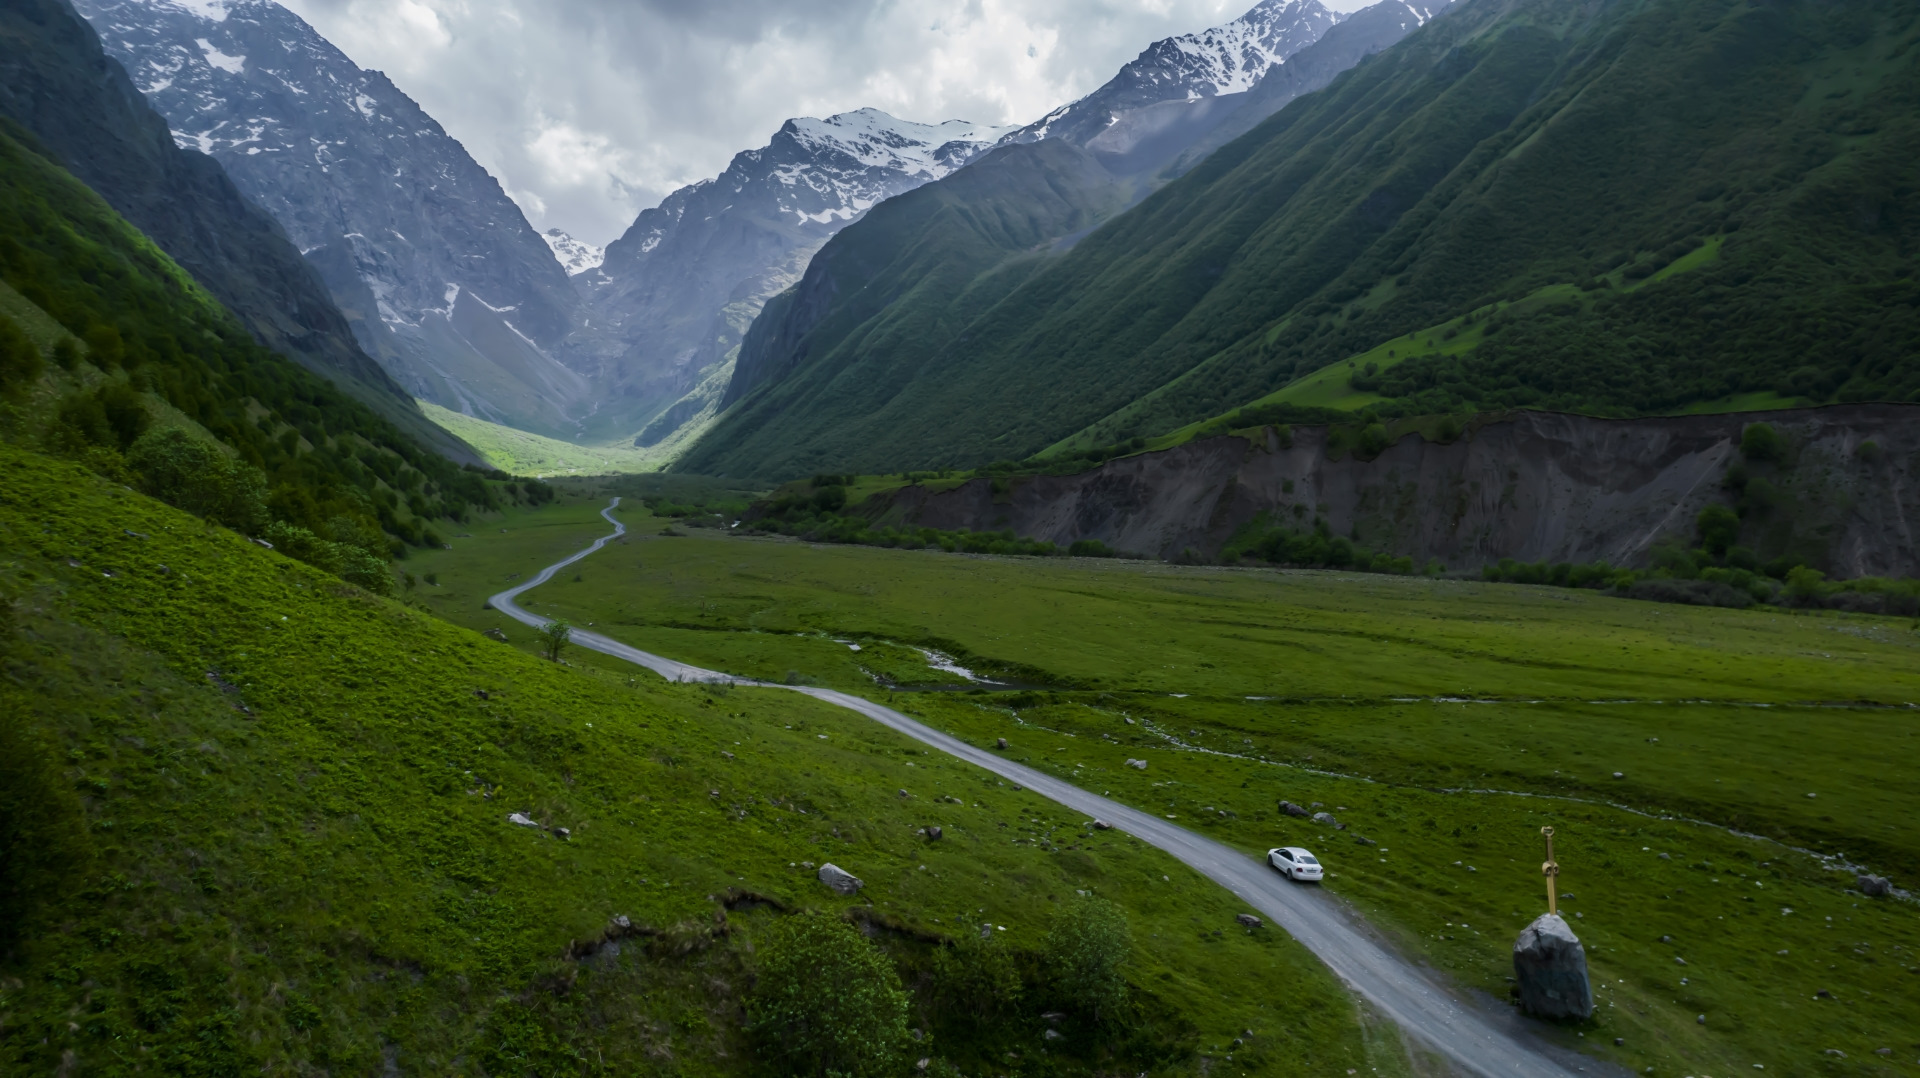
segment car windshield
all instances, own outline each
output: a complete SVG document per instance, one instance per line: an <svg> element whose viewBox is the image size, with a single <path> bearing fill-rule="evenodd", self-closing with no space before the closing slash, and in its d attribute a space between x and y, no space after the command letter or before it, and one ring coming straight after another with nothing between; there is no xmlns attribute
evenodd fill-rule
<svg viewBox="0 0 1920 1078"><path fill-rule="evenodd" d="M1306 864L1318 864L1315 858L1309 854L1302 853L1295 855L1295 859L1301 863Z"/></svg>

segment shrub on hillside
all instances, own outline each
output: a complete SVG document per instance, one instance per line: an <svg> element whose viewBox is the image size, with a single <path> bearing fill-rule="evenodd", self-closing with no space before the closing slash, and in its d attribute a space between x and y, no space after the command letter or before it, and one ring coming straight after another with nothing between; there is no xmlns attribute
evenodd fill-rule
<svg viewBox="0 0 1920 1078"><path fill-rule="evenodd" d="M1742 431L1741 446L1742 455L1749 461L1762 462L1778 461L1783 454L1783 446L1779 435L1771 425L1763 423L1748 424Z"/></svg>
<svg viewBox="0 0 1920 1078"><path fill-rule="evenodd" d="M1116 1017L1128 998L1124 970L1132 955L1132 937L1124 913L1110 901L1091 895L1081 895L1061 907L1043 942L1042 954L1053 985L1062 1003L1097 1022Z"/></svg>
<svg viewBox="0 0 1920 1078"><path fill-rule="evenodd" d="M941 949L934 957L932 994L943 1015L977 1026L1011 1012L1017 1007L1024 990L1023 978L1014 956L997 934L984 937L963 933L952 945Z"/></svg>
<svg viewBox="0 0 1920 1078"><path fill-rule="evenodd" d="M33 703L0 695L0 954L10 949L32 913L47 901L63 894L72 874L90 859L87 825L71 779L66 777L51 745L32 728ZM0 594L0 619L10 618L11 598ZM0 647L11 638L10 624L0 620Z"/></svg>
<svg viewBox="0 0 1920 1078"><path fill-rule="evenodd" d="M748 1026L769 1061L776 1061L777 1072L790 1075L838 1075L861 1078L899 1072L907 1039L908 997L890 960L848 924L821 914L807 913L774 924L764 940L754 993L748 1007Z"/></svg>
<svg viewBox="0 0 1920 1078"><path fill-rule="evenodd" d="M265 538L281 553L333 574L368 591L382 595L391 594L394 584L386 560L360 546L325 539L308 529L277 520L265 529Z"/></svg>
<svg viewBox="0 0 1920 1078"><path fill-rule="evenodd" d="M127 384L115 381L102 384L91 391L76 391L63 398L57 408L49 439L59 451L81 455L87 448L100 447L121 451L130 447L151 426L151 416L143 396Z"/></svg>
<svg viewBox="0 0 1920 1078"><path fill-rule="evenodd" d="M142 491L173 506L244 533L253 533L266 518L267 487L263 473L213 444L193 437L179 428L168 428L143 434L128 450L127 462L140 477Z"/></svg>
<svg viewBox="0 0 1920 1078"><path fill-rule="evenodd" d="M10 319L0 315L0 391L11 391L23 386L39 376L44 365L41 354L28 336Z"/></svg>

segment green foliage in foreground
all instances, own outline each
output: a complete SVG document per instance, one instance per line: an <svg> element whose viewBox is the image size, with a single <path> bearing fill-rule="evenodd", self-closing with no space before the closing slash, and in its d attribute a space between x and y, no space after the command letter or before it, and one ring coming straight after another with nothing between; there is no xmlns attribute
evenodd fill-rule
<svg viewBox="0 0 1920 1078"><path fill-rule="evenodd" d="M1920 807L1907 777L1920 762L1920 737L1904 704L1920 694L1920 638L1906 621L1828 612L1743 611L1623 602L1600 593L1462 581L1101 561L980 558L698 534L612 545L582 564L586 585L556 582L525 597L544 612L576 618L637 646L728 672L777 679L791 669L818 683L875 696L981 746L1007 737L1009 756L1191 827L1255 856L1278 843L1311 847L1330 868L1326 889L1360 906L1394 943L1472 988L1505 998L1513 935L1542 909L1539 826L1558 828L1564 906L1587 946L1600 1009L1592 1023L1558 1031L1560 1042L1642 1073L1854 1073L1920 1026L1912 969L1920 959L1920 916L1907 900L1868 900L1853 889L1855 863L1911 889L1920 876ZM476 627L504 624L478 604L502 579L575 550L606 529L588 503L514 517L512 529L430 556L444 584L427 603ZM1078 691L882 693L867 656L890 642L938 648L978 670L1021 663L1025 679ZM1195 919L1187 929L1203 947L1232 945L1244 931ZM1281 798L1336 814L1346 831L1279 814ZM1146 954L1164 932L1129 909L1136 945ZM976 1000L958 1014L982 1014L977 988L938 997ZM1100 835L1084 826L1054 841Z"/></svg>
<svg viewBox="0 0 1920 1078"><path fill-rule="evenodd" d="M747 1027L762 1041L764 1056L786 1074L874 1078L902 1071L908 1039L909 999L890 960L849 924L812 913L785 920L765 940Z"/></svg>
<svg viewBox="0 0 1920 1078"><path fill-rule="evenodd" d="M1238 933L1200 940L1191 927L1232 926L1238 902L1120 834L1081 837L1046 801L929 754L856 716L789 693L668 684L585 660L575 667L536 659L532 633L512 625L518 650L367 593L70 465L0 445L0 870L0 1072L87 1075L302 1073L522 1076L753 1073L768 1065L742 1024L768 936L796 910L858 921L909 994L909 1018L946 1074L1004 1074L1009 1051L1029 1061L1022 1073L1193 1073L1244 1027L1265 1047L1235 1055L1250 1074L1358 1068L1405 1074L1403 1053L1362 1034L1334 979L1287 939ZM1049 1043L1037 1003L1011 1006L987 1028L951 1022L930 993L938 957L986 918L1000 925L1027 999L1038 1000L1044 935L1058 901L1092 889L1124 906L1139 938L1127 973L1136 1008L1105 1032ZM867 881L857 900L821 888L807 863L832 859ZM539 533L511 517L484 533L508 544ZM945 829L937 844L915 833L932 823Z"/></svg>

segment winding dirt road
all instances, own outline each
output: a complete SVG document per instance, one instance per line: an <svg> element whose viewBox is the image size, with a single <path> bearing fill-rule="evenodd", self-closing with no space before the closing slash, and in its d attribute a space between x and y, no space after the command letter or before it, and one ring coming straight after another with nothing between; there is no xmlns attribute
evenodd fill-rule
<svg viewBox="0 0 1920 1078"><path fill-rule="evenodd" d="M1019 784L1063 806L1098 819L1164 851L1224 887L1300 941L1376 1011L1396 1023L1412 1042L1435 1052L1466 1073L1494 1078L1567 1078L1617 1069L1544 1044L1514 1015L1476 1004L1383 946L1377 933L1325 890L1294 883L1245 854L1156 817L1092 793L927 726L893 709L847 693L814 687L775 685L699 668L636 649L604 636L575 628L572 643L648 668L669 680L717 682L794 691L855 711L922 743ZM625 533L625 526L611 515L620 498L601 513L615 531L515 588L494 595L488 602L498 611L536 629L552 620L520 608L514 600Z"/></svg>

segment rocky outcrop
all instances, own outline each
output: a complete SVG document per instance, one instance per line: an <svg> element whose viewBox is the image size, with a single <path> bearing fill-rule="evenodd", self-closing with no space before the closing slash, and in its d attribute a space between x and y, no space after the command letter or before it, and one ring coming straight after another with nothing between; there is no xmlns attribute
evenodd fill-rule
<svg viewBox="0 0 1920 1078"><path fill-rule="evenodd" d="M1521 1004L1528 1013L1548 1019L1584 1019L1591 1016L1594 1006L1583 946L1564 920L1556 914L1542 914L1521 932L1514 945L1513 960Z"/></svg>
<svg viewBox="0 0 1920 1078"><path fill-rule="evenodd" d="M1216 556L1241 529L1265 521L1310 530L1316 522L1373 550L1469 569L1502 559L1649 567L1663 542L1695 543L1697 516L1708 504L1746 504L1739 540L1765 560L1789 555L1838 577L1920 575L1920 475L1920 405L1857 404L1761 413L1617 419L1529 411L1481 418L1448 442L1408 432L1371 459L1329 443L1330 428L1293 428L1290 440L1271 427L1253 437L1221 436L1122 458L1074 475L972 480L952 490L909 485L869 510L879 521L949 529L1000 530L1063 545L1094 538L1121 552L1164 558ZM1787 446L1780 461L1742 464L1741 433L1751 423L1769 423ZM1736 464L1764 483L1741 494L1727 485Z"/></svg>

